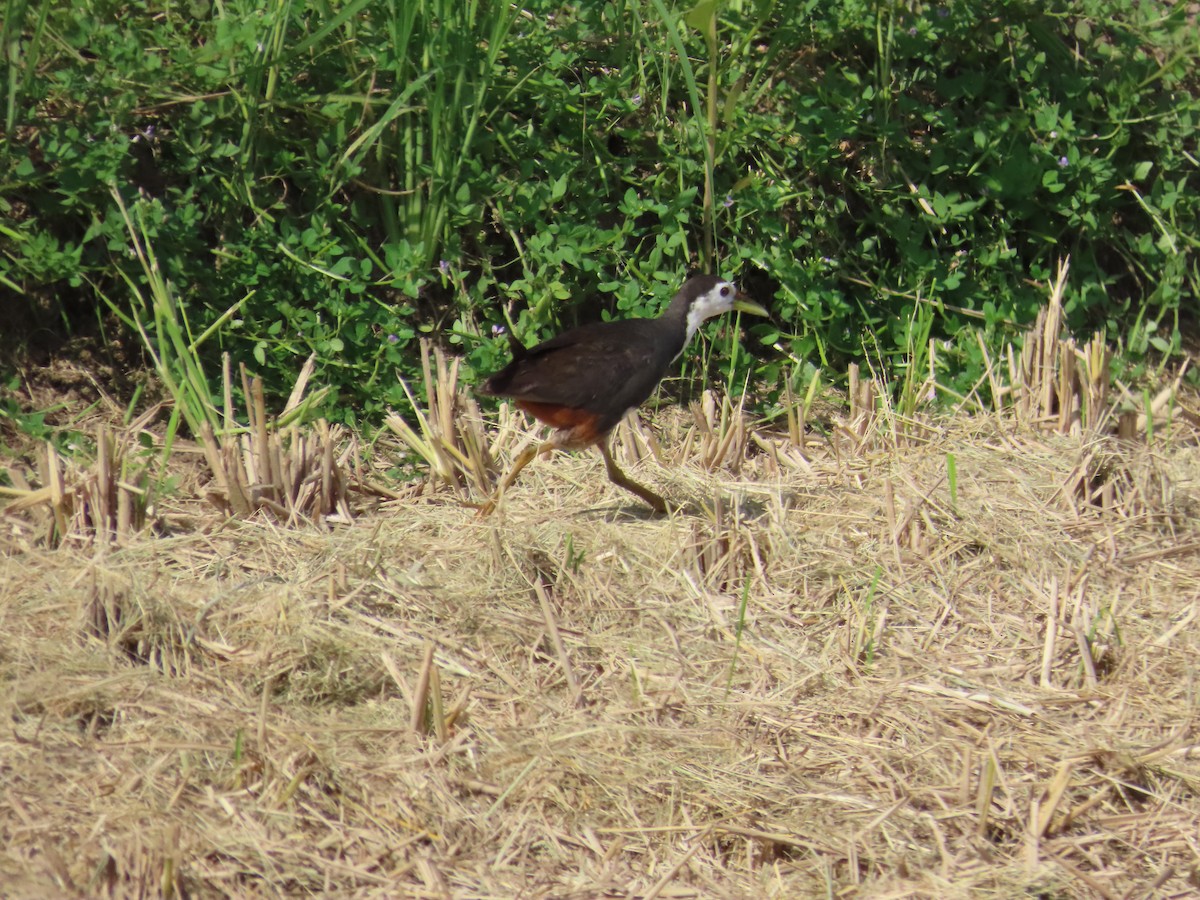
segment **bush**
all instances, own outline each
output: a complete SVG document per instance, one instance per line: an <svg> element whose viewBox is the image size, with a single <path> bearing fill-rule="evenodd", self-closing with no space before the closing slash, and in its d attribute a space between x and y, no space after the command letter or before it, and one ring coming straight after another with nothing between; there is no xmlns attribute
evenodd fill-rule
<svg viewBox="0 0 1200 900"><path fill-rule="evenodd" d="M583 319L656 313L690 268L716 265L774 308L775 322L753 326L755 358L717 353L727 383L738 385L752 364L767 401L794 362L835 367L868 354L887 361L908 351L914 322L943 342L944 382L962 390L981 376L977 328L993 347L1032 319L1058 257L1072 255L1071 327L1104 328L1124 342L1124 363L1179 348L1183 300L1196 298L1198 195L1191 189L1200 116L1194 30L1183 4L1071 2L920 5L727 2L676 16L659 0L557 5L354 0L340 9L196 1L187 17L136 1L90 3L11 5L2 38L11 47L4 140L0 150L0 282L16 294L26 330L76 331L132 301L124 278L142 279L115 196L143 207L141 219L175 297L198 333L235 308L206 349L229 349L284 392L307 353L319 354L319 379L338 388L335 417L376 421L383 406L405 406L394 376L416 371L415 337L428 332L457 347L476 371L498 366L508 353L491 328L505 324L530 341ZM717 10L717 44L705 41L708 11Z"/></svg>

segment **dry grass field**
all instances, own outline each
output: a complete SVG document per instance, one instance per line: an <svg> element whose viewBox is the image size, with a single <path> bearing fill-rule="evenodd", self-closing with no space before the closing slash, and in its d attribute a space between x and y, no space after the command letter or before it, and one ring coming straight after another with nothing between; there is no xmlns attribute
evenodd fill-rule
<svg viewBox="0 0 1200 900"><path fill-rule="evenodd" d="M1136 443L1019 428L1006 418L958 415L856 443L833 436L798 449L778 435L743 433L714 469L681 414L660 421L662 467L647 458L630 470L685 506L659 520L605 481L599 455L559 455L531 466L491 519L478 520L446 491L392 501L332 527L282 527L265 517L219 518L197 502L161 513L162 535L44 549L22 515L5 515L0 575L0 659L5 727L0 736L0 881L4 897L987 897L1187 897L1200 891L1200 768L1196 728L1200 544L1197 436L1182 420Z"/></svg>
<svg viewBox="0 0 1200 900"><path fill-rule="evenodd" d="M43 449L38 475L8 465L0 521L0 897L827 898L1179 898L1200 896L1200 746L1197 719L1200 589L1200 414L1177 378L1156 394L1110 384L1105 347L1058 338L1062 272L1046 314L991 384L1002 413L901 414L881 386L851 377L848 397L813 429L810 403L780 431L764 431L715 398L618 431L620 463L681 507L661 519L606 481L598 454L560 455L532 464L486 520L465 506L532 437L505 407L484 432L444 360L426 372L427 409L417 431L393 420L398 438L363 444L320 425L306 434L271 428L260 405L239 437L177 445L168 457L176 485L146 509L130 454L162 441L138 420L119 438L100 426L90 469ZM426 460L426 478L391 496L371 473L406 450ZM926 396L928 385L912 384L899 397Z"/></svg>

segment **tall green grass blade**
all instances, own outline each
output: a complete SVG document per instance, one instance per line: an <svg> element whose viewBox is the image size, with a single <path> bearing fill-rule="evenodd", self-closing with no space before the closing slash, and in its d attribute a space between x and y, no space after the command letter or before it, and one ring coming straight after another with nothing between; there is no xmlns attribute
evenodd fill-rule
<svg viewBox="0 0 1200 900"><path fill-rule="evenodd" d="M197 348L200 342L192 335L185 311L178 303L154 253L144 218L144 205L140 203L129 209L119 191L114 187L111 192L125 223L132 249L140 264L149 298L136 281L121 268L120 273L129 288L133 301L127 314L118 313L124 322L131 323L141 337L160 377L194 435L199 435L205 423L216 433L220 430L219 414L212 401L213 393L210 389ZM118 305L105 296L107 304L116 311Z"/></svg>
<svg viewBox="0 0 1200 900"><path fill-rule="evenodd" d="M0 51L5 61L7 71L5 105L5 135L11 135L17 121L17 113L21 98L27 97L39 66L41 58L41 50L47 19L53 5L45 1L37 6L37 17L27 39L22 41L23 27L31 5L20 0L6 0L3 21L0 25Z"/></svg>
<svg viewBox="0 0 1200 900"><path fill-rule="evenodd" d="M678 57L680 69L687 87L693 113L692 118L699 126L703 140L705 187L703 218L705 237L705 252L702 264L710 272L716 272L715 245L711 230L716 227L713 213L712 183L715 167L715 124L709 117L709 113L702 114L700 110L709 110L708 103L703 102L695 71L685 45L678 23L678 17L668 10L663 0L651 0L660 17L670 43ZM709 102L713 104L710 114L715 117L716 66L715 51L715 3L711 15L711 27L713 35L713 43L710 47L710 57Z"/></svg>
<svg viewBox="0 0 1200 900"><path fill-rule="evenodd" d="M958 510L958 491L957 470L956 455L952 452L947 452L946 457L947 476L951 507L956 514Z"/></svg>

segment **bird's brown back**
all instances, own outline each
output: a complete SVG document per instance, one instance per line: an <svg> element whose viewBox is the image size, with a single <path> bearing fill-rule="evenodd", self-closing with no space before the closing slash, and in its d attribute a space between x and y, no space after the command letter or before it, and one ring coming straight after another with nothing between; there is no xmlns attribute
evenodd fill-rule
<svg viewBox="0 0 1200 900"><path fill-rule="evenodd" d="M584 410L597 417L597 431L602 434L614 428L626 411L639 405L649 397L682 347L684 332L676 323L661 319L631 319L589 325L567 331L517 355L509 365L486 380L480 392L487 395L507 397L544 408L561 407ZM543 414L540 419L553 425Z"/></svg>

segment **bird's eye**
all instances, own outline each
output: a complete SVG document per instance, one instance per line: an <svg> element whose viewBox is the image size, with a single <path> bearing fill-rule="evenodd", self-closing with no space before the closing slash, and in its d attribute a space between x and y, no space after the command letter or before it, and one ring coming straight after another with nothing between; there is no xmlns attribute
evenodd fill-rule
<svg viewBox="0 0 1200 900"><path fill-rule="evenodd" d="M720 291L721 297L728 297L730 293L730 289L729 286L723 286Z"/></svg>

